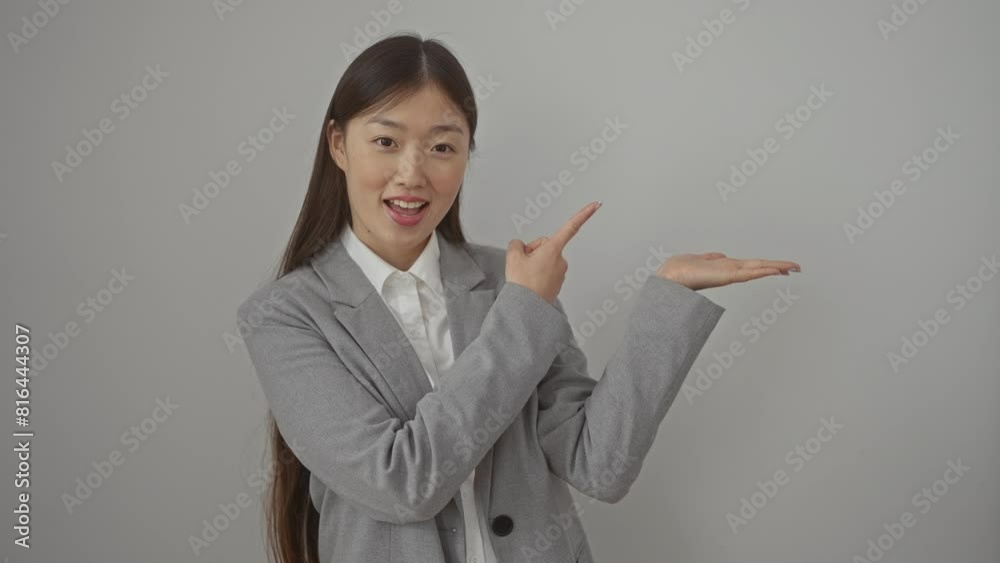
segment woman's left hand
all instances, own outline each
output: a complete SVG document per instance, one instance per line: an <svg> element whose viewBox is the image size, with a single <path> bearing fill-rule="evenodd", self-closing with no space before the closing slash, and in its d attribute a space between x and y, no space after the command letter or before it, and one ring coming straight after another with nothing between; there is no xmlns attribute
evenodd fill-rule
<svg viewBox="0 0 1000 563"><path fill-rule="evenodd" d="M758 259L736 259L717 252L701 254L686 254L674 255L667 259L657 271L656 275L683 285L693 290L723 286L739 282L743 282L771 275L787 275L790 271L801 272L801 267L796 262Z"/></svg>

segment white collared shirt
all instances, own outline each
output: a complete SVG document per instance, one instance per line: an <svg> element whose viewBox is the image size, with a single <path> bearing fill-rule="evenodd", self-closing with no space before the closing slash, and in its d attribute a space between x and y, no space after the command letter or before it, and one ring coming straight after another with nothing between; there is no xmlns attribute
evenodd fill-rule
<svg viewBox="0 0 1000 563"><path fill-rule="evenodd" d="M356 262L392 312L417 353L433 390L440 375L454 363L454 355L439 262L440 252L436 229L432 234L423 251L408 271L401 271L386 262L358 238L350 226L346 225L340 236L340 241L352 259ZM466 563L497 563L487 533L486 518L477 505L474 493L475 469L460 487L466 534Z"/></svg>

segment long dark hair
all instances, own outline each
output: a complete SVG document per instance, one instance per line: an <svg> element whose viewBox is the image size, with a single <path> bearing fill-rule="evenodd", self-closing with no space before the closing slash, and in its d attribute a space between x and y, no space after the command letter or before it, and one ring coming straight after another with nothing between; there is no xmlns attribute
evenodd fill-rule
<svg viewBox="0 0 1000 563"><path fill-rule="evenodd" d="M459 61L441 42L409 33L391 35L369 46L347 67L334 92L322 124L311 177L301 210L282 258L277 276L279 278L306 264L337 237L344 227L352 224L345 174L332 159L327 127L331 120L343 128L351 118L375 108L389 106L428 85L434 84L441 89L465 117L470 131L470 154L475 148L474 136L477 123L477 107L472 87ZM278 430L272 413L268 411L268 424L271 446L270 460L273 478L264 504L269 550L273 560L279 563L320 563L318 555L318 534L319 514L312 504L309 491L310 472L303 465ZM466 241L460 223L461 186L454 203L435 230L448 241L464 245Z"/></svg>

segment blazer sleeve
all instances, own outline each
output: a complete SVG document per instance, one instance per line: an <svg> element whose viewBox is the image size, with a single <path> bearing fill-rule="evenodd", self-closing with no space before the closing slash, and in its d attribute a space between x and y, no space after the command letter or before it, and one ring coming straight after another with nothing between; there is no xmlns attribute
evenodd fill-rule
<svg viewBox="0 0 1000 563"><path fill-rule="evenodd" d="M610 359L599 382L589 376L586 357L571 335L569 345L561 352L539 385L538 440L551 471L582 493L605 502L616 503L626 495L636 478L664 417L676 396L684 379L725 309L697 292L675 282L651 275L640 290L626 328L623 342ZM562 304L557 299L556 306L562 311Z"/></svg>
<svg viewBox="0 0 1000 563"><path fill-rule="evenodd" d="M401 420L388 410L344 363L310 319L307 310L290 300L262 305L252 296L239 306L238 317L244 322L255 317L256 322L244 341L277 427L302 464L323 484L379 521L405 523L430 519L440 512L521 410L572 333L564 312L523 285L508 282L499 290L478 335L446 371L457 375L442 378L435 391L425 394L417 404L413 420Z"/></svg>

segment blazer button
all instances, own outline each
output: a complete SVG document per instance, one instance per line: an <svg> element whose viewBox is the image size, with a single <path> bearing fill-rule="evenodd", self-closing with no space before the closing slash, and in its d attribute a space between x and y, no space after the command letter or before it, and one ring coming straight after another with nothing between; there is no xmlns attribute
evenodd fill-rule
<svg viewBox="0 0 1000 563"><path fill-rule="evenodd" d="M493 532L498 536L507 536L512 532L514 524L512 519L507 515L502 514L492 519L491 523Z"/></svg>

